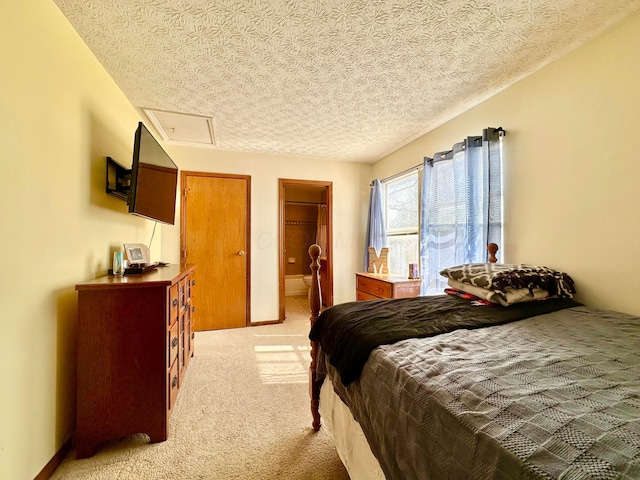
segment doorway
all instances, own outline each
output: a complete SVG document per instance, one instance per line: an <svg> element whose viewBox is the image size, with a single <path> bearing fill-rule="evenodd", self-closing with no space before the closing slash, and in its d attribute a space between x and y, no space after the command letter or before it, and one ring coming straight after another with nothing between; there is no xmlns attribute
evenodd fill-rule
<svg viewBox="0 0 640 480"><path fill-rule="evenodd" d="M181 258L186 263L196 265L198 311L195 320L194 330L199 331L243 327L250 325L250 180L250 176L195 172L182 172L181 233Z"/></svg>
<svg viewBox="0 0 640 480"><path fill-rule="evenodd" d="M329 306L333 304L332 245L332 182L285 179L279 179L279 321L285 321L285 298L288 282L298 281L303 289L301 293L306 293L301 277L310 273L311 260L308 253L308 247L315 243L323 243L320 262L321 296L323 305Z"/></svg>

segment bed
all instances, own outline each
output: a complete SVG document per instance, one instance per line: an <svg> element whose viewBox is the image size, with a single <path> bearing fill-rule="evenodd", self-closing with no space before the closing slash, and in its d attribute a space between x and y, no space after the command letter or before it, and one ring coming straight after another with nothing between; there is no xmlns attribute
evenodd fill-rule
<svg viewBox="0 0 640 480"><path fill-rule="evenodd" d="M352 480L362 479L639 479L640 475L640 317L589 308L571 299L572 283L568 275L556 284L557 291L532 301L502 299L506 306L454 287L449 294L432 297L351 302L331 307L320 313L318 267L319 248L312 245L311 330L310 394L314 429L328 428ZM460 275L449 282L459 286ZM528 284L529 296L537 289Z"/></svg>

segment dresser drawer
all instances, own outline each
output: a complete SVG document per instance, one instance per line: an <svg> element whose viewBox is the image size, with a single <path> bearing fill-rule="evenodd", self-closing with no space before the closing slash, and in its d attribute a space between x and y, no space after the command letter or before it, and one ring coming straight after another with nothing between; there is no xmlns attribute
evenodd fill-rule
<svg viewBox="0 0 640 480"><path fill-rule="evenodd" d="M381 298L391 298L392 291L392 287L390 283L380 280L362 276L357 276L357 290L365 294L369 294L376 297Z"/></svg>
<svg viewBox="0 0 640 480"><path fill-rule="evenodd" d="M185 279L180 280L178 285L179 291L179 308L184 309L188 303L189 297L189 288L188 290L189 281L187 277L183 278Z"/></svg>
<svg viewBox="0 0 640 480"><path fill-rule="evenodd" d="M168 377L168 382L167 386L168 392L169 410L173 409L178 393L179 389L179 385L178 372L179 371L178 364L179 362L175 361L172 367L167 373Z"/></svg>
<svg viewBox="0 0 640 480"><path fill-rule="evenodd" d="M168 340L168 348L167 346L168 357L167 368L171 366L178 357L179 349L178 323L175 323L169 331Z"/></svg>
<svg viewBox="0 0 640 480"><path fill-rule="evenodd" d="M168 326L173 325L177 321L179 314L179 307L180 309L179 300L179 284L172 285L169 290L169 311Z"/></svg>

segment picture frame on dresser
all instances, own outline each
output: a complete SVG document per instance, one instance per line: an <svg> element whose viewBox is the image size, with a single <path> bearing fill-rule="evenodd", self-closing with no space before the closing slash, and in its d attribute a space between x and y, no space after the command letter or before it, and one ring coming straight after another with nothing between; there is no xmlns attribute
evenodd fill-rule
<svg viewBox="0 0 640 480"><path fill-rule="evenodd" d="M132 244L123 244L123 245L129 265L146 265L150 264L150 253L149 249L146 245L138 243Z"/></svg>

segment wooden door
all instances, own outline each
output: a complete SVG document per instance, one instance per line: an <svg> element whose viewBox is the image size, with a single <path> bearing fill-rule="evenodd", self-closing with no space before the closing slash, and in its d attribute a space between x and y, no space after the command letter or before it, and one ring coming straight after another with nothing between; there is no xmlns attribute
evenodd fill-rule
<svg viewBox="0 0 640 480"><path fill-rule="evenodd" d="M198 300L198 311L194 326L196 331L243 327L250 324L249 305L250 279L249 275L250 255L250 176L188 172L182 172L182 199L181 240L182 258L189 264L197 264Z"/></svg>

